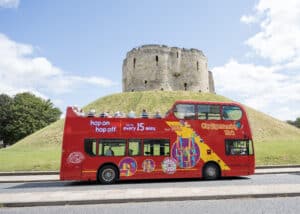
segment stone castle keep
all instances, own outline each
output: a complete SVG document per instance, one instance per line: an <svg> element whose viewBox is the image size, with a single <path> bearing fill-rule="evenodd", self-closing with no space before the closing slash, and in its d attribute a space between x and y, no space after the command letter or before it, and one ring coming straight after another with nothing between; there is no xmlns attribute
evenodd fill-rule
<svg viewBox="0 0 300 214"><path fill-rule="evenodd" d="M182 90L201 92L208 92L215 93L213 76L211 71L208 72L207 59L201 50L193 49L188 49L155 45L143 45L142 47L135 48L128 52L126 57L123 62L123 66L122 70L123 74L123 92L136 91L161 90L169 91Z"/></svg>

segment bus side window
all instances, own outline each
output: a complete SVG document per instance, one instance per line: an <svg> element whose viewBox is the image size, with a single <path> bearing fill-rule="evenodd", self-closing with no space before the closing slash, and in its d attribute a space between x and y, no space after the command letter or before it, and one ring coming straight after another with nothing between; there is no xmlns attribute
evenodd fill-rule
<svg viewBox="0 0 300 214"><path fill-rule="evenodd" d="M163 151L164 151L163 155L165 156L169 156L170 154L170 144L168 140L166 140L166 142L162 145L163 147Z"/></svg>
<svg viewBox="0 0 300 214"><path fill-rule="evenodd" d="M129 147L128 150L128 155L131 156L139 156L141 152L141 141L139 140L131 140L131 138L128 142Z"/></svg>
<svg viewBox="0 0 300 214"><path fill-rule="evenodd" d="M214 105L200 104L202 105L198 105L198 119L201 120L220 120L221 118L220 110L220 106L218 105Z"/></svg>
<svg viewBox="0 0 300 214"><path fill-rule="evenodd" d="M223 106L222 108L222 112L223 120L240 120L242 116L242 110L237 106Z"/></svg>
<svg viewBox="0 0 300 214"><path fill-rule="evenodd" d="M226 155L236 155L240 156L247 155L253 155L253 151L252 142L251 140L244 140L232 139L228 139L226 140L225 141L225 145Z"/></svg>
<svg viewBox="0 0 300 214"><path fill-rule="evenodd" d="M103 144L103 154L101 155L108 156L125 156L126 146L126 140L122 139L101 139L101 143Z"/></svg>
<svg viewBox="0 0 300 214"><path fill-rule="evenodd" d="M95 139L85 139L84 142L84 148L85 152L91 156L95 156L97 153L97 140Z"/></svg>
<svg viewBox="0 0 300 214"><path fill-rule="evenodd" d="M144 156L169 156L170 150L170 145L169 140L161 139L145 139L144 142Z"/></svg>
<svg viewBox="0 0 300 214"><path fill-rule="evenodd" d="M179 119L195 119L195 105L191 104L177 104L174 110L174 115Z"/></svg>
<svg viewBox="0 0 300 214"><path fill-rule="evenodd" d="M153 148L149 141L148 140L144 140L144 156L153 156Z"/></svg>

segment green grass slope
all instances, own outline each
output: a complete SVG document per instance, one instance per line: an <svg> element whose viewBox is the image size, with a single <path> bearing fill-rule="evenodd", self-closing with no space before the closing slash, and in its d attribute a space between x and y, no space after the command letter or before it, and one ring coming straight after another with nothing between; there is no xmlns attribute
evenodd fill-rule
<svg viewBox="0 0 300 214"><path fill-rule="evenodd" d="M64 120L60 120L52 124L25 138L14 145L8 148L0 150L0 171L33 170L59 170L62 137ZM250 108L247 108L247 113L249 117L255 143L256 157L256 164L261 165L286 164L300 164L300 156L298 155L300 151L300 130L284 122L275 119L269 116ZM134 92L114 94L99 99L89 104L84 108L86 111L90 109L96 109L97 113L104 111L108 111L112 112L119 111L128 112L132 110L139 114L144 107L148 112L154 114L157 110L163 114L169 109L176 100L192 100L215 101L230 101L229 99L218 95L207 93L200 93L180 91L171 92L155 91L149 91L147 92Z"/></svg>

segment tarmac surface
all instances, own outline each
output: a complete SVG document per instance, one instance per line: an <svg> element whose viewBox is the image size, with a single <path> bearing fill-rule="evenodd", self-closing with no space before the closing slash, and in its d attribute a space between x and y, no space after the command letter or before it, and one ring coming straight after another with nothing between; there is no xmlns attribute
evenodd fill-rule
<svg viewBox="0 0 300 214"><path fill-rule="evenodd" d="M0 193L0 207L40 206L62 205L89 204L125 203L132 202L174 201L187 200L200 200L223 199L246 198L259 198L282 197L293 197L300 196L300 183L290 183L271 184L251 184L243 185L209 186L180 186L144 188L140 186L132 188L115 188L111 189L105 188L88 189L87 191L77 190L76 189L67 191L62 190L50 191L45 189L40 192L4 192ZM0 175L0 182L5 183L20 182L58 181L58 174L46 175L14 175ZM257 169L255 174L275 174L292 173L299 174L300 167L288 167L284 168L273 168Z"/></svg>

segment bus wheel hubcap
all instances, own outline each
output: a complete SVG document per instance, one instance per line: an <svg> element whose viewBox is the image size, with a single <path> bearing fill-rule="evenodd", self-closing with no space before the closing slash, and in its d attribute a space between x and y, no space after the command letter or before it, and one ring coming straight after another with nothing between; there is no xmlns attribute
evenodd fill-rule
<svg viewBox="0 0 300 214"><path fill-rule="evenodd" d="M115 173L113 169L105 169L102 173L102 177L104 181L109 182L113 180L115 176Z"/></svg>
<svg viewBox="0 0 300 214"><path fill-rule="evenodd" d="M216 175L216 171L213 167L209 167L207 170L207 175L210 177L214 177Z"/></svg>

